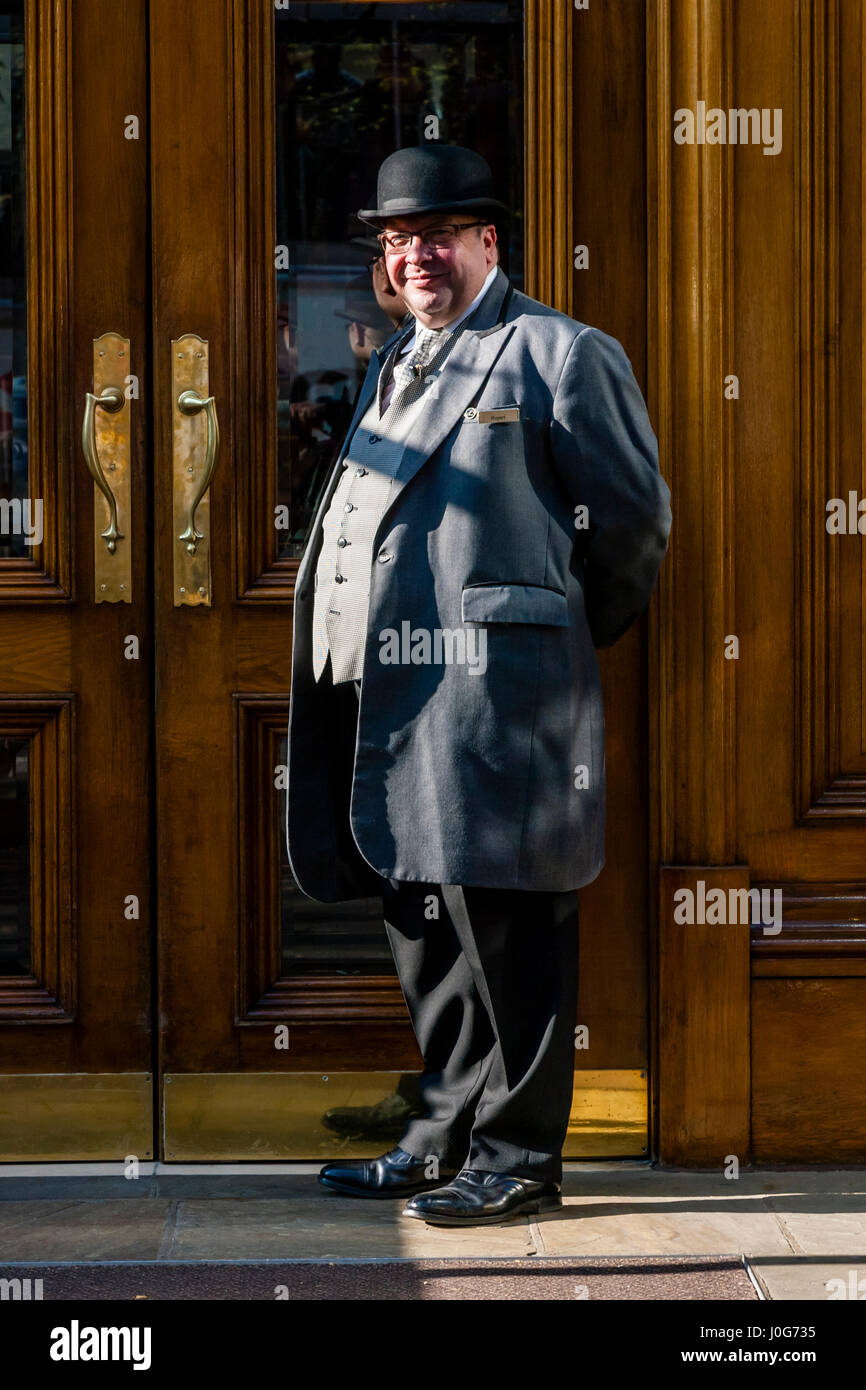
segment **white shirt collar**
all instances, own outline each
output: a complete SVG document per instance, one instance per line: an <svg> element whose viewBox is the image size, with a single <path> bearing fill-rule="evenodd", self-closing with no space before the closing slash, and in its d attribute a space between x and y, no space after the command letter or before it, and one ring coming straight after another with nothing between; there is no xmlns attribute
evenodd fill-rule
<svg viewBox="0 0 866 1390"><path fill-rule="evenodd" d="M466 319L472 314L486 294L497 275L499 267L497 262L491 268L479 292L469 306L459 317L443 327L452 332ZM402 358L408 351L414 347L415 333L413 332L407 339L398 356ZM418 325L416 320L416 332Z"/></svg>
<svg viewBox="0 0 866 1390"><path fill-rule="evenodd" d="M478 294L465 312L452 322L444 326L448 330L453 332L478 306L490 287L498 272L498 263L495 263L489 272Z"/></svg>

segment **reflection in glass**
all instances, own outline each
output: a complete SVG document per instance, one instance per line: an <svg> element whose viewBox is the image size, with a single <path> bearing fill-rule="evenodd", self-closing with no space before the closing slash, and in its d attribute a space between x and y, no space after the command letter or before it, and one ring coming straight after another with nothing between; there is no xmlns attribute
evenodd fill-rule
<svg viewBox="0 0 866 1390"><path fill-rule="evenodd" d="M276 63L277 241L289 262L277 271L278 353L278 504L288 510L289 527L279 532L283 557L302 555L312 517L344 437L373 347L380 346L401 320L402 302L370 283L378 250L372 229L356 221L357 208L375 206L376 173L382 160L395 149L424 142L437 120L439 141L471 147L484 155L493 170L497 194L515 211L508 226L499 227L501 264L516 285L522 285L522 4L517 0L436 0L425 3L334 3L296 3L275 12Z"/></svg>
<svg viewBox="0 0 866 1390"><path fill-rule="evenodd" d="M28 505L27 405L26 388L25 143L25 89L23 0L3 5L0 11L0 557L33 556L32 538L40 539L35 500Z"/></svg>
<svg viewBox="0 0 866 1390"><path fill-rule="evenodd" d="M280 852L280 915L282 974L346 976L395 974L394 964L383 923L381 898L375 898L332 904L317 903L299 891L294 881L288 860L284 832L286 808L284 790L280 798L279 830ZM287 754L287 739L283 735L279 763L285 765Z"/></svg>
<svg viewBox="0 0 866 1390"><path fill-rule="evenodd" d="M30 827L29 794L29 740L0 736L0 976L29 974L31 970L30 945L30 862L29 849Z"/></svg>

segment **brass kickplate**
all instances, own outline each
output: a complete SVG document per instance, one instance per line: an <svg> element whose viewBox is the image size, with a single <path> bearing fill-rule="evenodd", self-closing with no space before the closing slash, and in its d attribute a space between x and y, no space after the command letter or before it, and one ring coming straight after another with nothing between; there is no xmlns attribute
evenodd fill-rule
<svg viewBox="0 0 866 1390"><path fill-rule="evenodd" d="M415 1072L332 1072L324 1073L173 1073L163 1078L164 1158L171 1162L263 1160L315 1160L339 1157L370 1157L381 1153L398 1141L400 1125L407 1123L414 1097ZM577 1070L567 1137L563 1147L563 1158L604 1158L646 1157L648 1152L647 1072L635 1070ZM386 1111L395 1132L382 1130L382 1120Z"/></svg>
<svg viewBox="0 0 866 1390"><path fill-rule="evenodd" d="M153 1157L153 1081L150 1073L22 1074L0 1076L0 1162L114 1160L120 1165L131 1156L150 1161Z"/></svg>

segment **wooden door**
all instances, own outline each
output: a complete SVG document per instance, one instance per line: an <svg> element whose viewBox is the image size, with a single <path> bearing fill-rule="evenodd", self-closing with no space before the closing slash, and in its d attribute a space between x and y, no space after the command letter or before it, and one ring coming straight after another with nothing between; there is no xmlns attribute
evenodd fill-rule
<svg viewBox="0 0 866 1390"><path fill-rule="evenodd" d="M5 0L0 7L0 253L3 279L0 348L0 1040L0 1156L6 1160L153 1157L151 1019L152 624L149 420L147 187L148 181L145 0L124 0L121 43L116 6L108 0ZM118 538L108 550L109 507L86 467L80 441L86 396L113 382L123 393L119 412L94 409L96 456L118 505Z"/></svg>
<svg viewBox="0 0 866 1390"><path fill-rule="evenodd" d="M288 713L293 582L316 500L326 481L365 366L356 322L373 335L385 325L370 292L370 249L352 242L365 231L350 214L374 195L377 164L396 146L437 138L476 147L489 158L503 194L515 209L504 265L515 283L570 308L574 276L570 234L571 12L550 0L406 4L175 4L150 0L153 272L157 853L164 1150L167 1159L295 1157L382 1151L382 1134L332 1112L412 1095L411 1076L421 1065L384 935L380 900L325 907L303 897L292 882L283 841L285 734ZM646 849L641 632L635 632L607 664L617 684L607 693L613 815L606 877L584 894L581 999L590 1048L576 1052L578 1083L569 1153L646 1153ZM222 439L204 529L211 570L204 604L179 594L172 372L187 344L202 342ZM199 420L197 448L205 448L206 425Z"/></svg>
<svg viewBox="0 0 866 1390"><path fill-rule="evenodd" d="M124 0L122 33L110 0L18 0L0 14L0 169L7 328L0 351L0 857L0 1159L304 1157L381 1151L385 1134L334 1110L410 1100L420 1062L375 899L325 908L300 895L289 873L283 833L293 583L308 526L378 326L369 290L369 254L349 213L373 196L377 164L392 148L433 137L482 149L514 214L502 264L518 286L619 336L645 379L643 244L621 220L603 228L580 211L575 84L580 73L583 132L607 119L598 96L631 90L636 28L572 55L575 13L557 0L272 4L265 0ZM608 737L608 867L581 896L580 1048L568 1153L598 1156L647 1153L647 921L645 624L602 658ZM645 181L639 124L619 127L618 184L638 207ZM616 272L580 281L572 260L575 241L604 245ZM25 534L26 499L41 500L44 535ZM85 402L108 387L120 390L119 411ZM107 494L117 500L117 540Z"/></svg>

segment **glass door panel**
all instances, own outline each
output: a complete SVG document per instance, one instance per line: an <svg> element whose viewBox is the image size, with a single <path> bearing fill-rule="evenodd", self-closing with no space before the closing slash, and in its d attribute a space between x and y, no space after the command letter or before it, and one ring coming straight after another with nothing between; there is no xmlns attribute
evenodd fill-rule
<svg viewBox="0 0 866 1390"><path fill-rule="evenodd" d="M478 149L490 163L501 198L515 213L500 230L502 266L520 288L523 268L523 26L520 0L460 3L301 4L275 11L276 193L277 242L278 504L287 507L291 525L281 533L281 557L298 558L303 552L312 519L343 440L373 349L381 345L405 316L403 301L382 287L374 230L356 218L358 208L374 206L378 166L393 150L434 138ZM325 907L300 895L291 875L282 832L278 826L282 958L285 975L394 975L394 965L384 930L379 898Z"/></svg>
<svg viewBox="0 0 866 1390"><path fill-rule="evenodd" d="M515 212L500 236L502 266L519 289L523 278L523 7L517 0L444 2L440 3L373 4L343 3L296 4L275 12L275 44L278 372L278 501L289 509L291 524L282 534L282 555L301 556L311 520L346 430L373 347L380 346L401 318L399 301L386 312L372 285L372 262L378 258L373 230L354 216L359 208L374 206L378 166L393 150L434 139L479 150L491 165L500 196Z"/></svg>
<svg viewBox="0 0 866 1390"><path fill-rule="evenodd" d="M31 504L27 453L25 186L25 57L23 0L6 2L0 10L0 557L24 557L32 554L31 547L41 541L41 498Z"/></svg>

